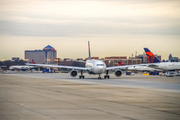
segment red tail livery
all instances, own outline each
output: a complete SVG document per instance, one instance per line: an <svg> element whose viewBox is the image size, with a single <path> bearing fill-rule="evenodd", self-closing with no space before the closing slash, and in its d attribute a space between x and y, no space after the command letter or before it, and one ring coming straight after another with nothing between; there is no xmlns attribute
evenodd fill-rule
<svg viewBox="0 0 180 120"><path fill-rule="evenodd" d="M148 48L144 48L147 58L149 63L157 63L161 62Z"/></svg>

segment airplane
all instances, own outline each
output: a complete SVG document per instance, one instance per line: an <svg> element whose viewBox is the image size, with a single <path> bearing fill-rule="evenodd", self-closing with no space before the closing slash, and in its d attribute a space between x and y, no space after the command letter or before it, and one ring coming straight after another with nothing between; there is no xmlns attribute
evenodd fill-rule
<svg viewBox="0 0 180 120"><path fill-rule="evenodd" d="M180 70L180 62L161 62L148 48L144 48L145 52L150 63L146 65L148 66L147 67L153 68L157 70L164 70L169 71Z"/></svg>
<svg viewBox="0 0 180 120"><path fill-rule="evenodd" d="M156 71L154 70L159 71L163 71L163 70L152 68L145 65L143 66L138 66L128 67L127 70L136 71L136 70L139 71ZM148 62L149 63L160 63L161 61L153 54L151 53L153 52L149 52L148 48L144 48L145 51L147 56Z"/></svg>
<svg viewBox="0 0 180 120"><path fill-rule="evenodd" d="M12 65L14 66L10 66L9 69L12 71L16 70L20 70L24 71L32 69L38 66L34 66L20 65ZM34 60L32 60L31 63L32 65L34 62Z"/></svg>
<svg viewBox="0 0 180 120"><path fill-rule="evenodd" d="M10 66L9 68L11 71L16 70L20 70L24 71L28 70L32 68L34 68L34 66L28 66L24 65L18 66L20 65L13 65L15 66Z"/></svg>
<svg viewBox="0 0 180 120"><path fill-rule="evenodd" d="M108 75L109 71L113 71L116 77L120 77L122 74L122 73L121 69L126 68L131 66L135 66L133 65L120 66L112 67L106 67L106 65L103 61L99 60L97 60L91 59L90 47L90 43L88 40L88 45L89 57L87 61L85 63L85 67L81 67L67 66L56 65L40 64L34 64L26 63L26 65L33 65L45 67L53 67L64 68L73 69L70 71L70 75L73 77L76 77L78 73L79 70L81 74L79 77L79 79L84 79L84 77L83 73L87 71L91 76L91 74L95 75L99 75L98 79L101 79L101 74L105 73L104 78L105 79L107 78L108 79L111 77Z"/></svg>

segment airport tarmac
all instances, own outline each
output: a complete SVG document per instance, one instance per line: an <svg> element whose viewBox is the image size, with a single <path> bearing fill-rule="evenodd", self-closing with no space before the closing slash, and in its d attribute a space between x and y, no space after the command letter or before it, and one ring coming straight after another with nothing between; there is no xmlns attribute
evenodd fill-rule
<svg viewBox="0 0 180 120"><path fill-rule="evenodd" d="M1 74L0 72L0 120L41 120L39 119L48 120L180 120L180 77L173 77L145 76L140 75L130 76L122 75L122 77L115 77L114 75L110 75L111 79L104 79L98 80L97 77L99 76L89 75L85 74L85 79L72 78L69 74L55 73L33 73L21 72L23 73Z"/></svg>

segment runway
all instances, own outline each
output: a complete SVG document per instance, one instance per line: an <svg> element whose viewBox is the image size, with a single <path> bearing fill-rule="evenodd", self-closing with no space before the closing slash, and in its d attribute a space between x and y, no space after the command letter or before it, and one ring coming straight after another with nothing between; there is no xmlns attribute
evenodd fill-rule
<svg viewBox="0 0 180 120"><path fill-rule="evenodd" d="M0 74L0 119L5 120L33 120L31 119L37 120L41 119L50 120L107 120L166 120L174 119L172 120L179 120L180 116L180 77L169 78L165 77L153 76L144 76L140 75L130 76L115 77L114 75L110 75L112 79L104 79L98 80L96 76L89 75L85 74L85 79L72 78L69 74L51 73L27 73L23 72L25 73Z"/></svg>
<svg viewBox="0 0 180 120"><path fill-rule="evenodd" d="M83 74L85 75L85 79L79 79L77 75L77 77L71 77L70 74L66 73L28 73L24 72L23 74L21 73L11 74L9 75L18 76L25 76L39 78L48 78L56 80L62 80L66 81L79 83L94 84L108 85L124 87L142 88L146 88L154 90L166 91L173 92L180 92L180 84L176 84L179 83L180 83L180 77L168 78L164 76L161 77L157 76L143 76L139 74L137 74L134 76L126 76L124 73L121 77L117 77L113 74L110 74L111 78L109 79L103 79L103 75L101 75L102 79L101 80L97 79L98 75L93 75Z"/></svg>

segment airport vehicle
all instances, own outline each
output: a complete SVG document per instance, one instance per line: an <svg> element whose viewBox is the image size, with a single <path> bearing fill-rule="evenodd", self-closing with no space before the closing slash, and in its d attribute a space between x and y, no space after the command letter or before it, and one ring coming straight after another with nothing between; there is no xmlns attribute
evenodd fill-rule
<svg viewBox="0 0 180 120"><path fill-rule="evenodd" d="M85 67L81 67L67 66L56 65L40 64L34 64L26 63L26 65L33 65L45 67L52 67L65 68L72 69L70 73L70 74L72 77L76 77L79 71L82 74L79 77L79 79L84 79L84 75L83 74L84 72L88 72L90 74L97 75L95 74L99 75L98 79L101 79L101 74L105 73L104 78L107 79L105 78L109 79L111 77L108 75L109 71L113 71L115 75L115 76L119 77L123 74L122 73L121 69L126 68L132 66L136 66L134 65L119 66L113 67L106 67L106 65L103 61L99 60L97 60L91 59L90 46L89 40L88 43L88 48L89 54L89 58L85 63Z"/></svg>
<svg viewBox="0 0 180 120"><path fill-rule="evenodd" d="M180 62L160 62L160 61L148 48L144 48L145 52L150 63L145 66L156 69L157 71L160 70L165 70L169 71L176 70L180 70Z"/></svg>
<svg viewBox="0 0 180 120"><path fill-rule="evenodd" d="M167 77L173 77L177 75L179 75L175 72L168 72L164 75Z"/></svg>
<svg viewBox="0 0 180 120"><path fill-rule="evenodd" d="M165 76L167 74L165 73L159 73L159 76Z"/></svg>

